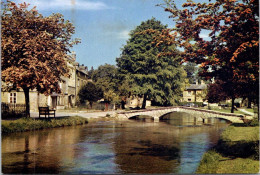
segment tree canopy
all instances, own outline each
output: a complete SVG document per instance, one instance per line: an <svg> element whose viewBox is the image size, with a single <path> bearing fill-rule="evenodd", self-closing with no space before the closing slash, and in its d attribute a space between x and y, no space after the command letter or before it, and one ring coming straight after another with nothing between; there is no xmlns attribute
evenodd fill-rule
<svg viewBox="0 0 260 175"><path fill-rule="evenodd" d="M60 90L58 83L61 79L61 76L69 76L65 60L68 53L73 44L78 43L78 40L72 40L72 35L75 31L74 25L68 21L64 21L62 14L53 14L48 17L44 17L37 12L36 7L28 10L28 4L24 3L17 5L13 2L7 1L9 2L3 4L2 19L1 51L2 79L7 85L12 85L18 88L22 88L25 94L26 104L26 112L29 117L29 89L36 89L42 93L49 94L53 92L59 92Z"/></svg>
<svg viewBox="0 0 260 175"><path fill-rule="evenodd" d="M92 109L92 107L93 102L95 102L99 100L103 97L103 93L102 89L95 85L95 83L91 82L87 82L86 84L82 86L78 93L79 99L81 104L85 104L86 100L90 102L90 105Z"/></svg>
<svg viewBox="0 0 260 175"><path fill-rule="evenodd" d="M256 0L243 0L239 1L233 0L217 0L213 2L203 3L195 3L189 0L182 5L183 9L178 9L173 1L166 1L165 11L172 13L170 16L176 24L174 30L169 31L157 38L157 42L160 41L160 44L174 43L185 49L182 54L183 62L189 61L200 65L202 69L200 75L208 79L214 77L217 79L227 83L232 87L241 87L239 91L234 92L235 88L222 89L229 92L229 97L233 99L238 92L252 96L252 92L258 99L259 63L259 2ZM202 36L208 34L207 38Z"/></svg>
<svg viewBox="0 0 260 175"><path fill-rule="evenodd" d="M96 86L101 88L104 93L104 100L108 102L114 101L119 99L117 98L119 98L116 92L118 88L117 81L117 70L116 66L108 64L106 64L98 67L98 69L94 70L93 69L92 78L94 82L95 82Z"/></svg>
<svg viewBox="0 0 260 175"><path fill-rule="evenodd" d="M169 105L174 103L174 97L176 101L181 93L181 89L183 85L183 78L187 75L183 69L179 64L178 61L181 58L177 56L172 57L165 55L159 55L164 50L169 50L177 55L178 51L174 45L168 46L156 46L156 43L153 43L154 39L162 30L168 28L159 21L153 18L144 22L143 22L133 30L130 33L130 38L127 42L127 44L123 47L121 56L116 59L119 72L119 75L124 77L124 79L128 79L131 85L131 89L132 93L139 95L144 95L144 102L141 108L145 108L145 101L147 97L162 105ZM148 30L152 30L156 32L146 32Z"/></svg>

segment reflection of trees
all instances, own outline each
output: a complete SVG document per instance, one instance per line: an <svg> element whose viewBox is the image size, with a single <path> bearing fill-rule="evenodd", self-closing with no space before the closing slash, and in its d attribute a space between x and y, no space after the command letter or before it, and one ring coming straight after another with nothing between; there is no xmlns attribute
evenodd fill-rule
<svg viewBox="0 0 260 175"><path fill-rule="evenodd" d="M164 128L158 127L162 125L153 125L148 127L141 122L139 123L135 123L134 126L128 126L120 130L121 134L114 138L114 150L117 156L115 158L115 163L119 165L120 168L123 173L170 173L175 172L179 164L179 146L178 139L175 133L167 129L170 128ZM160 128L161 132L158 132Z"/></svg>
<svg viewBox="0 0 260 175"><path fill-rule="evenodd" d="M3 173L58 173L62 170L59 168L63 165L66 167L67 164L71 164L73 162L75 155L75 143L78 143L79 135L79 129L74 129L71 127L39 131L32 132L28 132L17 134L13 134L6 136L2 137L2 167Z"/></svg>

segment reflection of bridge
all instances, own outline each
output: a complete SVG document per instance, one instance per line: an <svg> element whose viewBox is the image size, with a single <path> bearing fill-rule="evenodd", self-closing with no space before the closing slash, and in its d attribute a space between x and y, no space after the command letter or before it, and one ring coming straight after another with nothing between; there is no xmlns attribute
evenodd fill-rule
<svg viewBox="0 0 260 175"><path fill-rule="evenodd" d="M122 112L118 113L118 117L121 118L125 118L127 117L129 119L133 117L143 115L147 116L151 116L154 120L154 121L158 121L165 115L169 113L171 113L175 111L178 112L184 112L192 114L198 115L204 120L208 118L218 118L228 120L234 123L243 123L243 119L249 118L246 116L239 114L235 114L220 112L210 110L195 108L179 106L175 106L177 107L166 107L151 109L142 110L126 112Z"/></svg>

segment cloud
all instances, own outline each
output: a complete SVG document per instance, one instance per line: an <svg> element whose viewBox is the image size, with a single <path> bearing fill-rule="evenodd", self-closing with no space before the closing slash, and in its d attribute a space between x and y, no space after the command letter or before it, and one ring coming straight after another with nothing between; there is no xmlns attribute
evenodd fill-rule
<svg viewBox="0 0 260 175"><path fill-rule="evenodd" d="M27 0L26 2L32 5L31 6L31 7L36 6L38 10L51 10L55 9L68 10L74 9L81 10L100 10L109 9L113 9L113 7L111 7L104 3L99 1L78 0ZM17 1L20 2L22 1Z"/></svg>
<svg viewBox="0 0 260 175"><path fill-rule="evenodd" d="M118 38L121 39L129 39L129 32L131 31L125 30L122 31L118 33Z"/></svg>

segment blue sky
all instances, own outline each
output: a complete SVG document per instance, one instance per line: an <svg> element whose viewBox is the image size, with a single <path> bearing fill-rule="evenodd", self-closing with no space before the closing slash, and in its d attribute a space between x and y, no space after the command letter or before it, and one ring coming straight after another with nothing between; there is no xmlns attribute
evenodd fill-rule
<svg viewBox="0 0 260 175"><path fill-rule="evenodd" d="M129 37L128 35L129 31L134 30L136 26L140 25L142 21L145 21L154 17L170 27L174 24L172 20L168 18L169 13L165 12L162 8L155 5L165 2L162 0L22 0L15 0L16 3L27 2L32 5L29 7L37 6L38 11L45 16L48 16L53 13L59 13L63 14L65 19L70 20L76 28L76 31L73 37L81 39L81 43L75 46L70 50L76 52L78 63L86 65L90 69L92 65L95 70L98 66L106 63L116 65L116 58L120 56L121 50L120 50L126 42ZM178 0L179 5L185 1Z"/></svg>

